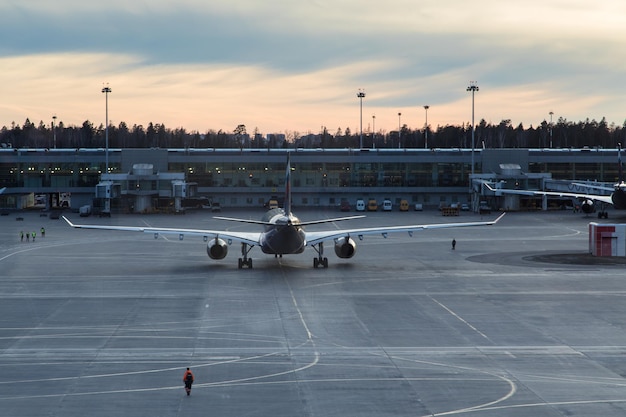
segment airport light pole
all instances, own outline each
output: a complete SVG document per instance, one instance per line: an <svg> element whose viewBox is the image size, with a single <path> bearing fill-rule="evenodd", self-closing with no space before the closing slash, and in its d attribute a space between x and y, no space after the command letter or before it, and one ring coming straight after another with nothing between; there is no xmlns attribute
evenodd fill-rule
<svg viewBox="0 0 626 417"><path fill-rule="evenodd" d="M399 140L398 147L399 150L401 147L401 112L398 112L399 125L398 136Z"/></svg>
<svg viewBox="0 0 626 417"><path fill-rule="evenodd" d="M428 147L428 116L427 118L428 113L429 105L424 105L425 113L425 149L429 148Z"/></svg>
<svg viewBox="0 0 626 417"><path fill-rule="evenodd" d="M372 134L372 148L375 148L375 139L376 135L375 124L375 119L376 117L374 113L372 116L373 123Z"/></svg>
<svg viewBox="0 0 626 417"><path fill-rule="evenodd" d="M471 174L473 179L474 173L474 158L475 138L474 107L474 98L475 92L479 91L479 87L477 86L476 81L470 81L470 85L465 90L472 93L472 134L471 165Z"/></svg>
<svg viewBox="0 0 626 417"><path fill-rule="evenodd" d="M551 111L549 112L550 118L550 148L554 147L553 146L553 123L552 118L554 113Z"/></svg>
<svg viewBox="0 0 626 417"><path fill-rule="evenodd" d="M55 115L52 116L53 121L52 122L53 140L53 149L56 149L56 136L55 123L57 116Z"/></svg>
<svg viewBox="0 0 626 417"><path fill-rule="evenodd" d="M474 178L474 159L475 137L474 106L474 100L475 92L480 90L478 86L477 87L476 81L470 81L470 85L467 87L466 91L471 91L472 95L472 130L471 139L472 143L471 156L471 167L470 188L472 205L472 209L475 213L477 211L476 202L476 194L474 191L472 182Z"/></svg>
<svg viewBox="0 0 626 417"><path fill-rule="evenodd" d="M108 94L112 92L111 88L109 86L107 82L107 85L102 88L102 93L106 94L105 95L105 163L106 169L105 173L108 174L109 172L109 164L108 149L109 145L108 136L108 127L109 123L108 114Z"/></svg>
<svg viewBox="0 0 626 417"><path fill-rule="evenodd" d="M359 89L357 96L360 100L360 149L363 149L363 131L362 112L362 108L363 98L365 97L365 93L363 89Z"/></svg>

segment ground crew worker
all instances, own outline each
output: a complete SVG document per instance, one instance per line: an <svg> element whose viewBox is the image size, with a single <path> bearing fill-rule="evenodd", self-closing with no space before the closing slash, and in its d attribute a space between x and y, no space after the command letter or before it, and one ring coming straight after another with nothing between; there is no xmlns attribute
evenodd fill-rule
<svg viewBox="0 0 626 417"><path fill-rule="evenodd" d="M453 237L452 244L452 250L455 250L456 242L456 241Z"/></svg>
<svg viewBox="0 0 626 417"><path fill-rule="evenodd" d="M45 229L43 226L40 231L42 238L45 237Z"/></svg>
<svg viewBox="0 0 626 417"><path fill-rule="evenodd" d="M34 230L32 233L32 239L33 243L35 241L36 233Z"/></svg>
<svg viewBox="0 0 626 417"><path fill-rule="evenodd" d="M191 368L187 368L184 374L183 379L185 385L185 389L187 393L188 397L190 394L192 385L194 381L194 376L190 369Z"/></svg>
<svg viewBox="0 0 626 417"><path fill-rule="evenodd" d="M20 235L21 242L23 242L24 238L24 232L22 231L21 230Z"/></svg>

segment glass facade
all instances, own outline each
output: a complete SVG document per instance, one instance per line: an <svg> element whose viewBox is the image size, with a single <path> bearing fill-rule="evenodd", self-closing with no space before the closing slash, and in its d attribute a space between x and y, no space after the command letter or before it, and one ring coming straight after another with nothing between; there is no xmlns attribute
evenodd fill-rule
<svg viewBox="0 0 626 417"><path fill-rule="evenodd" d="M338 205L342 198L389 198L397 203L402 199L413 202L435 205L445 201L468 201L472 154L469 149L356 151L351 149L335 150L299 150L290 150L295 203L306 205ZM124 175L129 174L135 164L153 164L155 172L184 173L185 181L193 185L198 194L216 198L224 205L257 205L273 195L281 195L284 185L287 150L254 151L250 150L208 150L162 149L143 151L139 154L132 150L117 149L109 151L109 173ZM91 196L105 169L105 150L31 150L0 149L0 188L7 187L9 195L67 192ZM615 150L601 150L589 152L554 150L515 149L501 153L475 151L475 173L479 175L486 164L488 171L496 170L501 157L507 165L518 161L522 173L549 174L556 180L590 180L612 183L618 180L618 164ZM144 192L167 189L169 184L133 183L128 182L126 189L138 189ZM519 181L519 188L541 189L541 180L526 178L522 175Z"/></svg>
<svg viewBox="0 0 626 417"><path fill-rule="evenodd" d="M306 163L292 163L293 184L298 187L458 187L467 186L469 179L470 165L462 163L412 163L380 163L372 162L362 163L308 162ZM203 163L169 163L168 172L185 172L188 181L196 183L201 187L281 187L284 182L285 163L217 163L205 162Z"/></svg>

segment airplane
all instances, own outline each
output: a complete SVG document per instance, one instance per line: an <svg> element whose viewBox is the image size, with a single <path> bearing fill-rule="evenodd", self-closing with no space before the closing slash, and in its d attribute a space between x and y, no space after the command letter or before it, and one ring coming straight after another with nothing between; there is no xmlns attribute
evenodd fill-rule
<svg viewBox="0 0 626 417"><path fill-rule="evenodd" d="M0 194L4 193L4 192L6 189L6 187L5 187L1 189L0 190Z"/></svg>
<svg viewBox="0 0 626 417"><path fill-rule="evenodd" d="M328 258L324 257L324 242L333 241L335 253L339 258L352 258L356 252L356 244L352 237L362 240L364 235L382 235L385 239L389 233L406 232L412 237L414 231L429 229L461 227L486 226L495 224L503 217L504 213L494 220L475 222L373 227L311 232L305 231L305 226L348 220L360 219L366 216L361 215L306 221L300 221L291 211L291 172L290 157L288 153L286 175L284 208L272 208L259 220L253 220L216 216L215 219L259 225L265 229L261 232L242 232L222 230L184 229L135 226L86 225L74 224L63 215L63 219L73 228L134 231L154 234L155 239L161 234L171 234L178 235L181 241L185 235L202 236L207 245L207 255L214 260L224 259L232 242L241 242L241 256L238 260L238 268L253 267L252 259L248 255L254 246L259 246L263 253L281 257L285 255L302 253L306 246L311 246L318 254L313 260L313 268L328 268Z"/></svg>
<svg viewBox="0 0 626 417"><path fill-rule="evenodd" d="M608 218L608 214L604 208L605 205L613 205L614 208L620 210L626 210L626 184L624 181L621 157L621 143L618 143L618 182L614 184L612 188L604 186L598 186L573 182L572 185L611 192L610 195L548 191L512 190L510 189L494 188L485 182L484 184L490 191L494 191L498 195L502 194L539 195L574 198L581 201L581 209L584 213L589 214L595 212L595 207L594 202L598 202L602 204L602 208L598 213L598 218Z"/></svg>

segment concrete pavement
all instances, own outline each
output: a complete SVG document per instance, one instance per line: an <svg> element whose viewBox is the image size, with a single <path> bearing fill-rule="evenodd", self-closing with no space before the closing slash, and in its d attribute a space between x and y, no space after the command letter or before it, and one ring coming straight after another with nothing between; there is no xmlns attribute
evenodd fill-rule
<svg viewBox="0 0 626 417"><path fill-rule="evenodd" d="M163 239L140 233L70 229L64 222L22 212L23 221L15 221L14 215L0 217L0 416L98 416L127 415L135 417L208 415L311 416L623 416L626 411L626 303L626 284L623 265L536 260L548 254L584 257L587 250L587 223L596 220L564 212L509 214L496 226L422 231L411 236L367 237L357 243L357 254L350 260L336 258L328 245L329 269L312 269L313 249L278 260L253 249L254 269L237 270L238 247L234 245L224 261L209 260L202 239ZM73 221L203 228L249 228L255 226L214 221L210 213L198 212L180 216L116 216L110 219L72 217ZM479 220L481 216L465 213L455 219L428 212L372 213L363 221L372 226ZM29 243L19 241L19 230L37 230L46 226L46 237ZM190 398L185 395L181 376L188 365L197 377ZM298 212L302 220L336 216L337 212ZM261 217L262 212L224 212L229 216ZM455 251L450 250L453 237L457 242Z"/></svg>

